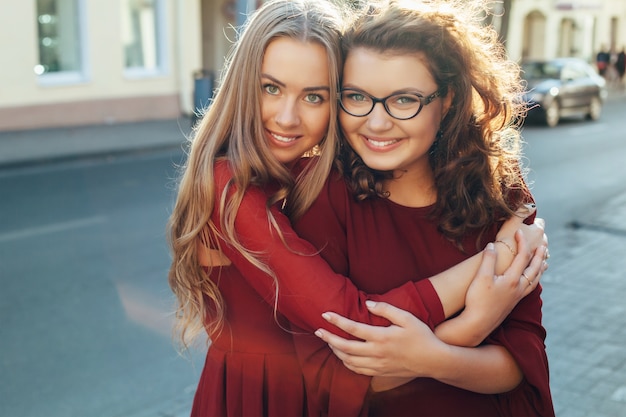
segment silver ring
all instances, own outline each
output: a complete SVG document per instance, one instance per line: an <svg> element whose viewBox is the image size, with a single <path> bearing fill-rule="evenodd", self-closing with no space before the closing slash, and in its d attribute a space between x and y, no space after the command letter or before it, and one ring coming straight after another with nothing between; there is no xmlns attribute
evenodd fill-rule
<svg viewBox="0 0 626 417"><path fill-rule="evenodd" d="M521 276L525 279L526 279L530 287L531 286L532 286L533 281L532 281L527 277L525 273L521 273L523 274Z"/></svg>

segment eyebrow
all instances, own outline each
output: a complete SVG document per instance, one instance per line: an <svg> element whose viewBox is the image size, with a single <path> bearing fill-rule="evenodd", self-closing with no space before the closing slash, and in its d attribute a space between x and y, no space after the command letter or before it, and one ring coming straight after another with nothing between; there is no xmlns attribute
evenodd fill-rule
<svg viewBox="0 0 626 417"><path fill-rule="evenodd" d="M328 86L310 86L312 87L307 87L303 88L303 91L308 92L313 91L317 91L322 90L330 92L330 87ZM282 87L286 87L286 84L280 81L274 77L268 74L264 73L260 75L264 78L270 79L272 81Z"/></svg>
<svg viewBox="0 0 626 417"><path fill-rule="evenodd" d="M391 95L408 93L415 94L422 96L426 94L426 93L422 91L418 88L412 87L407 87L407 88L396 90L390 93ZM346 84L341 87L342 91L343 89L347 89L354 90L370 94L370 93L363 89L359 87L352 84Z"/></svg>

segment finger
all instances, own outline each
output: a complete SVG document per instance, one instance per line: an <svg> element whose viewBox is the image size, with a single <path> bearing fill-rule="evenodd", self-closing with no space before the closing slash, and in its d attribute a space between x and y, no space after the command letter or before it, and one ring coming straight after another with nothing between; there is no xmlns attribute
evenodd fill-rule
<svg viewBox="0 0 626 417"><path fill-rule="evenodd" d="M396 325L402 327L406 327L411 320L415 319L414 315L385 302L379 302L368 300L366 303L367 308L371 313L384 318L388 320L392 325ZM361 333L361 338L367 340L371 340L374 336L373 332L377 329L385 329L382 327L363 325L365 326L358 329L364 331Z"/></svg>
<svg viewBox="0 0 626 417"><path fill-rule="evenodd" d="M534 223L543 230L545 230L545 220L542 218L537 218L539 217L535 218Z"/></svg>
<svg viewBox="0 0 626 417"><path fill-rule="evenodd" d="M329 344L329 347L335 356L349 369L360 374L369 375L373 375L379 373L375 365L379 362L378 358L365 355L352 354L333 344ZM359 343L363 344L365 343L352 341L353 344ZM345 342L349 342L344 339Z"/></svg>
<svg viewBox="0 0 626 417"><path fill-rule="evenodd" d="M332 312L326 312L321 316L330 323L349 334L363 340L368 340L376 336L376 329L379 329L380 327L357 322Z"/></svg>
<svg viewBox="0 0 626 417"><path fill-rule="evenodd" d="M363 356L368 354L368 347L365 342L346 339L323 329L319 329L314 333L330 346L333 351L337 350L343 354L347 354L359 356Z"/></svg>
<svg viewBox="0 0 626 417"><path fill-rule="evenodd" d="M522 233L519 229L515 234L517 245L518 252L514 258L512 263L503 275L513 277L519 277L527 266L528 266L530 254L527 242Z"/></svg>
<svg viewBox="0 0 626 417"><path fill-rule="evenodd" d="M476 280L481 279L487 279L491 280L495 274L495 268L497 257L497 253L495 249L494 243L489 242L483 252L481 263L477 275L474 279Z"/></svg>
<svg viewBox="0 0 626 417"><path fill-rule="evenodd" d="M524 271L522 275L521 284L526 286L525 290L525 294L532 292L538 285L540 281L542 274L545 269L545 264L544 260L545 252L545 248L543 246L537 249L528 267Z"/></svg>
<svg viewBox="0 0 626 417"><path fill-rule="evenodd" d="M536 212L536 205L533 203L529 203L527 204L521 205L516 211L516 217L523 219L525 219L532 215L532 214Z"/></svg>

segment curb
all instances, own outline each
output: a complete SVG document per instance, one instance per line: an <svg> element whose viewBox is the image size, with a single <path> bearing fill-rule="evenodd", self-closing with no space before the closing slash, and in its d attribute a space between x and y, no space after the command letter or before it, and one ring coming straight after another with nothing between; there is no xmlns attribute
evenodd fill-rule
<svg viewBox="0 0 626 417"><path fill-rule="evenodd" d="M127 156L135 156L177 150L183 153L182 144L176 145L160 145L136 147L134 148L97 150L77 153L71 153L47 156L26 158L4 161L0 161L0 171L14 169L48 165L80 161L92 161L117 158Z"/></svg>

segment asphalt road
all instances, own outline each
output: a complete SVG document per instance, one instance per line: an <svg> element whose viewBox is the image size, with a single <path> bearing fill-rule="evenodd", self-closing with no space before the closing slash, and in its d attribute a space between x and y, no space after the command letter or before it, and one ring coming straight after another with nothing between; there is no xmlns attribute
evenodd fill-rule
<svg viewBox="0 0 626 417"><path fill-rule="evenodd" d="M0 415L16 417L27 416L147 416L186 415L202 364L202 355L192 361L177 355L170 335L173 300L166 281L169 258L165 242L165 225L172 196L173 164L181 160L178 154L162 153L147 156L49 165L1 172L0 274L2 278L0 346Z"/></svg>
<svg viewBox="0 0 626 417"><path fill-rule="evenodd" d="M579 221L616 194L626 191L626 119L626 99L608 101L604 108L602 118L597 122L588 122L577 119L566 120L553 129L535 125L526 125L523 131L525 143L524 153L526 158L525 163L530 169L529 177L540 215L546 219L550 229L556 230L573 221Z"/></svg>

